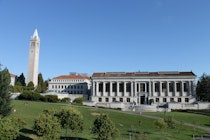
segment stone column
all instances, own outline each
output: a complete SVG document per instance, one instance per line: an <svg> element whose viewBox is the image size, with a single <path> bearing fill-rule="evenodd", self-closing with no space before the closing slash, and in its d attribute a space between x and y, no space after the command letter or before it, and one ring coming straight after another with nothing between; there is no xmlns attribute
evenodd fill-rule
<svg viewBox="0 0 210 140"><path fill-rule="evenodd" d="M162 96L162 82L160 80L159 84L159 88L160 96Z"/></svg>
<svg viewBox="0 0 210 140"><path fill-rule="evenodd" d="M98 96L99 88L99 84L100 83L96 82L96 96Z"/></svg>
<svg viewBox="0 0 210 140"><path fill-rule="evenodd" d="M131 80L131 86L130 84L131 88L130 94L132 98L133 96L133 84L134 84Z"/></svg>
<svg viewBox="0 0 210 140"><path fill-rule="evenodd" d="M189 97L191 94L193 97L193 93L191 92L193 92L192 87L193 86L191 81L188 81L189 85L187 86L189 86L188 90L189 89L188 93Z"/></svg>
<svg viewBox="0 0 210 140"><path fill-rule="evenodd" d="M124 89L123 96L126 96L126 81L124 81Z"/></svg>
<svg viewBox="0 0 210 140"><path fill-rule="evenodd" d="M155 83L156 82L152 81L152 96L155 96L154 92L155 94Z"/></svg>
<svg viewBox="0 0 210 140"><path fill-rule="evenodd" d="M182 80L180 85L181 85L180 95L178 96L183 96L184 90L184 82Z"/></svg>
<svg viewBox="0 0 210 140"><path fill-rule="evenodd" d="M148 96L152 96L151 87L152 82L149 81L148 84L149 84L148 95Z"/></svg>
<svg viewBox="0 0 210 140"><path fill-rule="evenodd" d="M119 96L119 81L117 81L117 88L116 86L117 90L117 96Z"/></svg>
<svg viewBox="0 0 210 140"><path fill-rule="evenodd" d="M105 96L106 88L106 82L103 82L103 96Z"/></svg>
<svg viewBox="0 0 210 140"><path fill-rule="evenodd" d="M147 82L144 83L145 88L145 92L147 92Z"/></svg>
<svg viewBox="0 0 210 140"><path fill-rule="evenodd" d="M169 95L169 83L170 82L166 81L166 86L167 92L166 93L168 97Z"/></svg>
<svg viewBox="0 0 210 140"><path fill-rule="evenodd" d="M173 95L176 96L177 89L176 88L176 81L174 81L174 88Z"/></svg>
<svg viewBox="0 0 210 140"><path fill-rule="evenodd" d="M96 86L94 81L93 80L92 91L93 95L91 96L95 96L96 91L95 93L95 91L96 87L94 86Z"/></svg>
<svg viewBox="0 0 210 140"><path fill-rule="evenodd" d="M140 93L140 83L138 83L138 93Z"/></svg>
<svg viewBox="0 0 210 140"><path fill-rule="evenodd" d="M109 93L110 91L110 96L114 95L112 93L112 81L110 81L110 89Z"/></svg>
<svg viewBox="0 0 210 140"><path fill-rule="evenodd" d="M138 83L134 82L134 96L137 96L137 84Z"/></svg>

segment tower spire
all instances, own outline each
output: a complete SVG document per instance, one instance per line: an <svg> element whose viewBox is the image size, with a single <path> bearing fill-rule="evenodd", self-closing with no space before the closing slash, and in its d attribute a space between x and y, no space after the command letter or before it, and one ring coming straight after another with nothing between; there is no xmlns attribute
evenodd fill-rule
<svg viewBox="0 0 210 140"><path fill-rule="evenodd" d="M35 37L39 38L37 29L36 28L32 37L35 38Z"/></svg>

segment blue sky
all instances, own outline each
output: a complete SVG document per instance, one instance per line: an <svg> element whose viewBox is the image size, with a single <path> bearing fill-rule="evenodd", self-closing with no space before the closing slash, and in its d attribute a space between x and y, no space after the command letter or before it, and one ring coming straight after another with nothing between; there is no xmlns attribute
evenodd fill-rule
<svg viewBox="0 0 210 140"><path fill-rule="evenodd" d="M152 71L193 71L198 77L205 73L210 74L210 0L204 0L201 1L197 0L34 0L0 0L0 61L10 72L19 76L22 72L27 77L29 45L30 38L37 27L38 33L41 40L39 70L42 74L45 80L51 78L71 72L88 73L90 75L95 72L119 72Z"/></svg>

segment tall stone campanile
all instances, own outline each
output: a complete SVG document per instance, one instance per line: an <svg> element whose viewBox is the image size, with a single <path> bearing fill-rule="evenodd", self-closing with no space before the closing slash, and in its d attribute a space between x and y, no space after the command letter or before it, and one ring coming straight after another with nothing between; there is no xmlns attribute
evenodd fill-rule
<svg viewBox="0 0 210 140"><path fill-rule="evenodd" d="M35 87L38 85L38 70L39 58L40 42L40 38L39 38L37 29L35 29L34 33L30 40L30 46L29 53L28 66L27 83L27 84L32 81Z"/></svg>

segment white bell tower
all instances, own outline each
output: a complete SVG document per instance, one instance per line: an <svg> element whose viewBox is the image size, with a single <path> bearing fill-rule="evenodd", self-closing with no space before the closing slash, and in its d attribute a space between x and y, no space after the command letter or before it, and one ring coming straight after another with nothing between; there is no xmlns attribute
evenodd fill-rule
<svg viewBox="0 0 210 140"><path fill-rule="evenodd" d="M38 70L39 58L40 42L40 38L39 38L37 29L35 29L34 33L30 40L30 46L29 53L28 66L27 83L27 84L32 81L35 87L38 85Z"/></svg>

